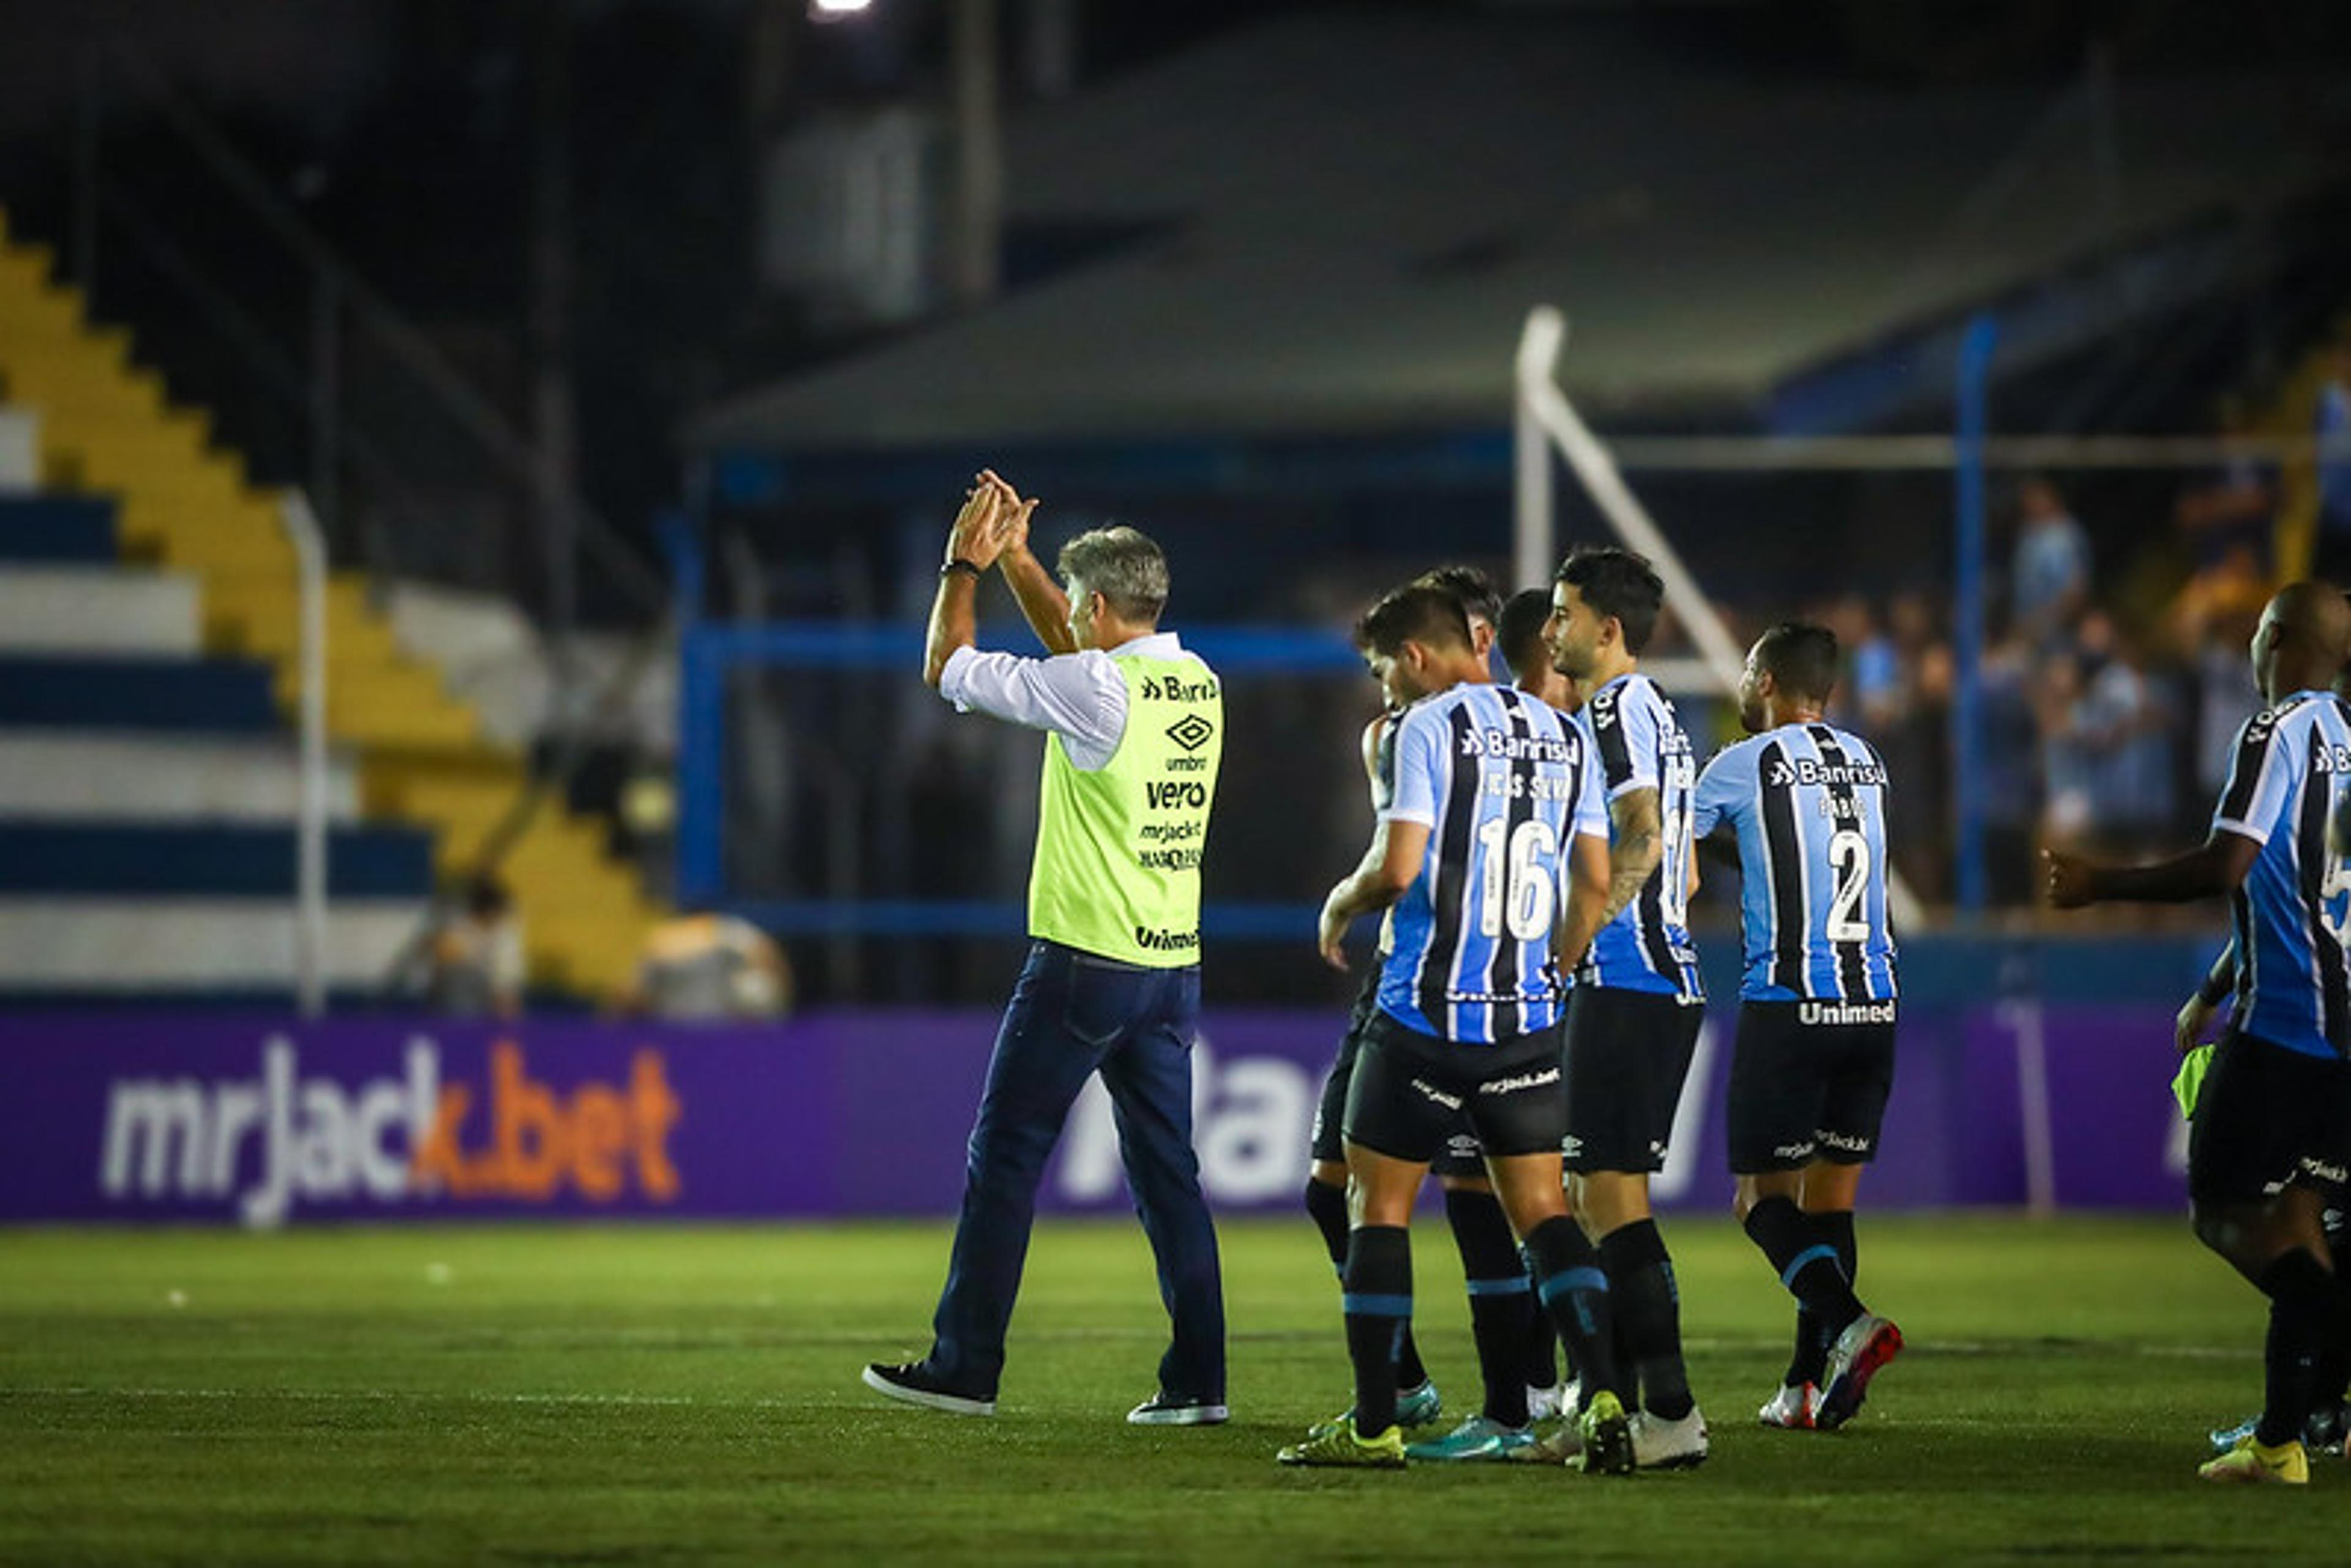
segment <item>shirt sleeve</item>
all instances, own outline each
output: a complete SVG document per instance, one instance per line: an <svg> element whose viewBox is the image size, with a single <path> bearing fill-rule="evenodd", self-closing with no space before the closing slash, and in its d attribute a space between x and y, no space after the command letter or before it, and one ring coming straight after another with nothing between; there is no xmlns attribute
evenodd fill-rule
<svg viewBox="0 0 2351 1568"><path fill-rule="evenodd" d="M1660 700L1649 687L1628 682L1597 695L1585 710L1599 755L1606 799L1612 802L1635 789L1660 787L1656 767L1658 725L1655 704Z"/></svg>
<svg viewBox="0 0 2351 1568"><path fill-rule="evenodd" d="M974 711L1061 736L1072 763L1082 771L1099 770L1116 753L1128 715L1125 684L1113 661L1098 650L1040 658L979 651L966 645L951 654L940 675L939 695L960 711Z"/></svg>
<svg viewBox="0 0 2351 1568"><path fill-rule="evenodd" d="M2232 751L2231 769L2213 817L2212 827L2265 844L2279 807L2291 784L2294 767L2285 754L2290 748L2277 744L2278 714L2266 710L2249 719L2240 731Z"/></svg>
<svg viewBox="0 0 2351 1568"><path fill-rule="evenodd" d="M1597 758L1588 749L1579 771L1578 791L1571 810L1569 828L1571 837L1578 834L1607 840L1612 832Z"/></svg>
<svg viewBox="0 0 2351 1568"><path fill-rule="evenodd" d="M1383 820L1411 822L1435 828L1440 774L1445 763L1439 720L1426 704L1413 709L1395 724L1395 743L1394 792Z"/></svg>
<svg viewBox="0 0 2351 1568"><path fill-rule="evenodd" d="M1734 826L1737 805L1750 794L1753 748L1742 743L1724 749L1707 766L1698 779L1692 797L1692 838L1705 839L1728 821Z"/></svg>

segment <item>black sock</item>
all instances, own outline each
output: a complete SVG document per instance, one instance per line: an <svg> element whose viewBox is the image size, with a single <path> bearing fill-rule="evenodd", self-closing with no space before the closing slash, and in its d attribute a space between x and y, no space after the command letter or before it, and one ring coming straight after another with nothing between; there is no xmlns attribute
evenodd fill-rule
<svg viewBox="0 0 2351 1568"><path fill-rule="evenodd" d="M1550 1388L1561 1384L1562 1374L1559 1354L1564 1348L1547 1313L1542 1311L1539 1301L1530 1296L1533 1305L1531 1327L1525 1355L1525 1380L1531 1388ZM1529 1280L1531 1292L1537 1275L1531 1251L1522 1246L1518 1249L1523 1272ZM1563 1374L1573 1379L1574 1373L1571 1359Z"/></svg>
<svg viewBox="0 0 2351 1568"><path fill-rule="evenodd" d="M1444 1195L1447 1215L1462 1260L1479 1365L1485 1388L1484 1415L1490 1420L1511 1427L1524 1427L1528 1420L1524 1362L1537 1315L1531 1289L1502 1207L1489 1191L1448 1188Z"/></svg>
<svg viewBox="0 0 2351 1568"><path fill-rule="evenodd" d="M1845 1275L1835 1242L1820 1224L1785 1196L1765 1197L1750 1210L1743 1226L1749 1237L1760 1248L1802 1309L1820 1320L1832 1338L1863 1313L1863 1307Z"/></svg>
<svg viewBox="0 0 2351 1568"><path fill-rule="evenodd" d="M2254 1281L2273 1303L2264 1350L2264 1407L2254 1435L2263 1445L2273 1446L2301 1439L2310 1410L2316 1359L2333 1329L2342 1322L2342 1289L2325 1268L2310 1253L2297 1247L2272 1260Z"/></svg>
<svg viewBox="0 0 2351 1568"><path fill-rule="evenodd" d="M1343 1282L1345 1263L1350 1243L1350 1229L1345 1188L1309 1177L1304 1193L1304 1206L1323 1238L1336 1272ZM1398 1341L1397 1376L1399 1388L1415 1388L1426 1382L1427 1377L1407 1322Z"/></svg>
<svg viewBox="0 0 2351 1568"><path fill-rule="evenodd" d="M2351 1340L2338 1334L2330 1334L2317 1359L2314 1375L2314 1410L2341 1406L2351 1394ZM2351 1236L2335 1228L2329 1228L2328 1236L2333 1271L2338 1283L2351 1282ZM2339 1211L2329 1209L2330 1217Z"/></svg>
<svg viewBox="0 0 2351 1568"><path fill-rule="evenodd" d="M1344 1187L1310 1177L1304 1190L1304 1207L1322 1238L1335 1271L1343 1271L1349 1246L1349 1218Z"/></svg>
<svg viewBox="0 0 2351 1568"><path fill-rule="evenodd" d="M1348 1347L1355 1380L1355 1432L1374 1437L1395 1425L1398 1385L1397 1346L1411 1315L1412 1281L1408 1229L1401 1227L1361 1227L1353 1231L1344 1272L1343 1299Z"/></svg>
<svg viewBox="0 0 2351 1568"><path fill-rule="evenodd" d="M1602 1239L1599 1251L1641 1386L1644 1407L1664 1420L1680 1420L1694 1408L1681 1354L1677 1291L1667 1250L1652 1219L1644 1219L1618 1228Z"/></svg>
<svg viewBox="0 0 2351 1568"><path fill-rule="evenodd" d="M1596 1394L1615 1385L1613 1346L1614 1324L1609 1283L1596 1251L1574 1219L1560 1215L1543 1222L1527 1238L1527 1251L1537 1271L1537 1292L1581 1376L1580 1407L1588 1407Z"/></svg>
<svg viewBox="0 0 2351 1568"><path fill-rule="evenodd" d="M1793 1354L1784 1381L1791 1385L1808 1384L1818 1385L1824 1381L1826 1359L1834 1336L1816 1315L1799 1308ZM1848 1285L1857 1280L1857 1253L1855 1242L1854 1215L1851 1210L1809 1211L1808 1217L1824 1239L1835 1247Z"/></svg>

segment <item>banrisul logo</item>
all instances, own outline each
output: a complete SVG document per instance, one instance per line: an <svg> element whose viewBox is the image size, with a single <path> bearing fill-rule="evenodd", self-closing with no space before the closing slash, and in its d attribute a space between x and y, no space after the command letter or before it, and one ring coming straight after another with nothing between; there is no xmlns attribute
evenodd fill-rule
<svg viewBox="0 0 2351 1568"><path fill-rule="evenodd" d="M276 1227L308 1204L391 1206L423 1200L550 1202L569 1194L599 1205L634 1196L661 1204L677 1199L683 1181L669 1154L669 1135L683 1113L660 1050L638 1049L622 1082L584 1081L563 1092L534 1075L519 1043L494 1043L478 1081L449 1081L439 1044L423 1036L408 1043L398 1073L376 1077L305 1072L295 1044L275 1036L261 1047L258 1075L249 1078L118 1079L109 1086L99 1179L104 1196L121 1204L220 1201L251 1227Z"/></svg>
<svg viewBox="0 0 2351 1568"><path fill-rule="evenodd" d="M1206 744L1214 733L1214 725L1199 715L1191 713L1167 727L1165 735L1186 751L1195 751Z"/></svg>

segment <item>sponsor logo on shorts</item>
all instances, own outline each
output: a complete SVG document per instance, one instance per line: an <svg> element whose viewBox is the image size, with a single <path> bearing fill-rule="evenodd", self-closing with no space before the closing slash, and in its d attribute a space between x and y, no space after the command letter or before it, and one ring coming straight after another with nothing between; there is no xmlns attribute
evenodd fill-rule
<svg viewBox="0 0 2351 1568"><path fill-rule="evenodd" d="M1481 1158L1483 1154L1482 1146L1474 1135L1457 1134L1447 1137L1447 1153L1453 1158L1463 1160L1476 1160Z"/></svg>
<svg viewBox="0 0 2351 1568"><path fill-rule="evenodd" d="M1459 1097L1447 1093L1419 1078L1410 1080L1410 1087L1429 1101L1449 1110L1460 1110L1463 1103Z"/></svg>
<svg viewBox="0 0 2351 1568"><path fill-rule="evenodd" d="M1797 1161L1809 1159L1816 1148L1815 1142L1808 1141L1782 1145L1774 1147L1771 1153L1775 1159Z"/></svg>
<svg viewBox="0 0 2351 1568"><path fill-rule="evenodd" d="M2328 1163L2304 1155L2298 1163L2301 1172L2317 1180L2340 1185L2351 1179L2351 1172L2343 1164Z"/></svg>
<svg viewBox="0 0 2351 1568"><path fill-rule="evenodd" d="M1862 1136L1823 1131L1817 1134L1819 1144L1825 1147L1849 1153L1869 1153L1873 1140Z"/></svg>
<svg viewBox="0 0 2351 1568"><path fill-rule="evenodd" d="M1498 1096L1555 1084L1561 1081L1562 1071L1555 1066L1527 1073L1491 1080L1480 1084L1477 1092L1482 1095Z"/></svg>
<svg viewBox="0 0 2351 1568"><path fill-rule="evenodd" d="M1852 1003L1807 1000L1800 1003L1798 1017L1800 1024L1810 1027L1829 1027L1873 1024L1891 1024L1896 1021L1896 1005L1892 1001Z"/></svg>

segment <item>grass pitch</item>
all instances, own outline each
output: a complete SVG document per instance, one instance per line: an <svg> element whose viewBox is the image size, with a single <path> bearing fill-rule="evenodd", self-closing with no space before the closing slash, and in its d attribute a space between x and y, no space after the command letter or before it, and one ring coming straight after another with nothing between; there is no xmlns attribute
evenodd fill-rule
<svg viewBox="0 0 2351 1568"><path fill-rule="evenodd" d="M2254 1294L2192 1245L2183 1222L1864 1217L1864 1291L1911 1340L1854 1427L1834 1435L1763 1432L1751 1420L1784 1364L1790 1309L1764 1263L1728 1222L1672 1221L1694 1385L1713 1425L1713 1459L1699 1471L1618 1480L1516 1467L1416 1468L1403 1473L1294 1472L1273 1464L1274 1448L1348 1400L1334 1284L1305 1220L1225 1226L1235 1422L1220 1429L1130 1429L1123 1411L1149 1392L1164 1332L1144 1245L1132 1224L1048 1225L1037 1236L998 1418L965 1420L888 1405L858 1385L860 1364L920 1352L947 1240L938 1225L686 1229L479 1228L0 1234L0 1563L414 1561L616 1563L714 1561L1432 1562L1902 1562L2137 1558L2342 1562L2351 1552L2351 1471L2324 1460L2308 1489L2220 1489L2195 1479L2208 1427L2259 1404L2261 1313ZM1440 1222L1416 1231L1421 1343L1451 1406L1474 1408L1476 1378L1456 1260Z"/></svg>

